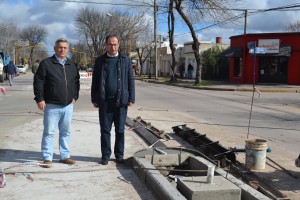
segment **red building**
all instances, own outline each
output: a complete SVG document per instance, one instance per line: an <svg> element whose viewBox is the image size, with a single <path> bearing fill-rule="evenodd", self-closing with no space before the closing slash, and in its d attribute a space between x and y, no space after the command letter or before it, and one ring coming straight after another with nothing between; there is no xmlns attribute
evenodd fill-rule
<svg viewBox="0 0 300 200"><path fill-rule="evenodd" d="M230 37L231 41L230 48L221 53L222 56L230 57L229 78L229 82L244 84L252 84L255 79L255 84L260 83L274 83L294 85L300 85L300 32L296 32L294 33L268 33L250 34L234 36ZM257 47L254 54L254 46Z"/></svg>

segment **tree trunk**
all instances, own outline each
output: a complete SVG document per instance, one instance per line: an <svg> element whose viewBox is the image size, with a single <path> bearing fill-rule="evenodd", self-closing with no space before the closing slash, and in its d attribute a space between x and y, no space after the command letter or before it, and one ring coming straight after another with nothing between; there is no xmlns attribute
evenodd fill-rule
<svg viewBox="0 0 300 200"><path fill-rule="evenodd" d="M176 82L177 80L176 74L175 73L177 69L178 60L177 62L176 57L176 49L174 45L174 37L175 19L173 9L174 0L170 0L169 7L168 22L169 40L170 44L169 45L171 50L172 62L171 68L172 70L172 76L171 80L172 82Z"/></svg>
<svg viewBox="0 0 300 200"><path fill-rule="evenodd" d="M195 56L197 67L196 66L196 71L195 84L200 83L201 83L201 69L202 71L201 63L201 59L199 49L200 43L198 39L192 24L183 11L181 7L181 0L174 0L175 4L175 8L179 14L185 22L187 25L191 33L193 39L193 43L192 48Z"/></svg>

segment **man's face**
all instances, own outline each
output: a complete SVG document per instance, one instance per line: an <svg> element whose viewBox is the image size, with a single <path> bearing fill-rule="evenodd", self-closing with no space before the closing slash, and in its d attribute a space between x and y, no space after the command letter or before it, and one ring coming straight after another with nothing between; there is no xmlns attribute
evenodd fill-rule
<svg viewBox="0 0 300 200"><path fill-rule="evenodd" d="M62 59L65 59L68 52L68 43L66 42L60 42L54 47L55 55L58 57Z"/></svg>
<svg viewBox="0 0 300 200"><path fill-rule="evenodd" d="M117 55L119 48L119 42L117 38L116 37L113 37L109 38L106 45L107 45L107 50L109 54L113 56Z"/></svg>

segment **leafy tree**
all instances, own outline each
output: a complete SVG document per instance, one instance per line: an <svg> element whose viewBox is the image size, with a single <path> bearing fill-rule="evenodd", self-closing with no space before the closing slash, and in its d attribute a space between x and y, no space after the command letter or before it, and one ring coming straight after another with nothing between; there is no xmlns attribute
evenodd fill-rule
<svg viewBox="0 0 300 200"><path fill-rule="evenodd" d="M207 79L215 79L220 76L221 68L221 67L226 65L226 61L223 60L223 57L220 57L219 54L225 50L221 47L217 45L216 45L202 52L201 51L202 69L202 78Z"/></svg>

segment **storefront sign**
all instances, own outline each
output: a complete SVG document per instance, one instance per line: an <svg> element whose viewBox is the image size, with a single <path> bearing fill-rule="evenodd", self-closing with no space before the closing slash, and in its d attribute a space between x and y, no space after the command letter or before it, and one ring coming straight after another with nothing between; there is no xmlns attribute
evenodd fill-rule
<svg viewBox="0 0 300 200"><path fill-rule="evenodd" d="M265 54L272 53L279 53L279 49L280 43L279 39L261 39L259 40L258 41L258 47L265 48L266 50Z"/></svg>

